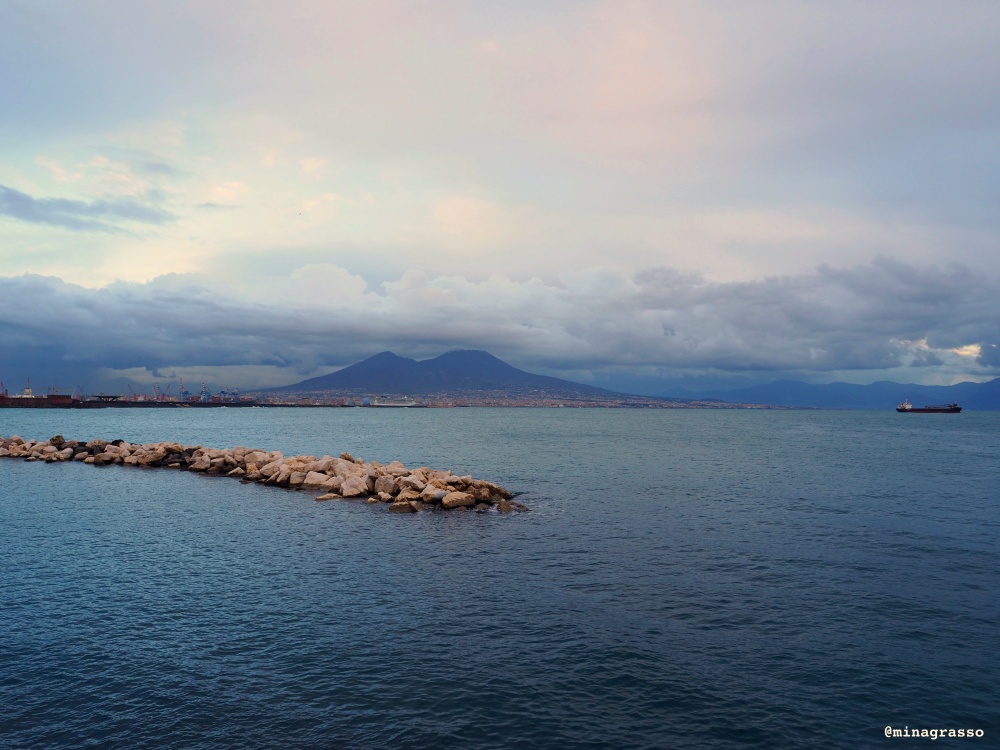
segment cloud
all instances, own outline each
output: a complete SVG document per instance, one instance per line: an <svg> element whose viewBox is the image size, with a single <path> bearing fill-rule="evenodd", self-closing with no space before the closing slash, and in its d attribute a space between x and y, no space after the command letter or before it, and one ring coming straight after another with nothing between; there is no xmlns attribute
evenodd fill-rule
<svg viewBox="0 0 1000 750"><path fill-rule="evenodd" d="M42 12L17 10L0 25L0 44L20 66L0 78L1 138L0 215L9 236L0 254L5 273L52 273L102 290L52 282L4 281L4 365L70 368L241 367L291 375L339 366L381 349L428 357L457 346L487 348L521 366L588 377L615 372L654 378L665 372L863 374L906 370L986 377L1000 367L995 309L1000 217L993 204L1000 187L1000 58L995 52L999 4L879 3L801 4L611 2L507 4L378 0L367 3L218 3L210 14L195 0L167 3L62 3ZM167 269L204 273L108 287L113 280L148 281Z"/></svg>
<svg viewBox="0 0 1000 750"><path fill-rule="evenodd" d="M149 174L167 176L175 176L179 174L178 169L172 165L163 161L155 160L147 160L138 164L139 170Z"/></svg>
<svg viewBox="0 0 1000 750"><path fill-rule="evenodd" d="M49 170L53 178L57 182L72 182L81 178L82 174L78 172L71 172L65 168L55 160L41 156L35 159L35 163Z"/></svg>
<svg viewBox="0 0 1000 750"><path fill-rule="evenodd" d="M168 211L127 198L107 200L86 201L61 198L36 198L4 185L0 185L0 214L25 222L54 226L81 231L97 231L111 233L122 232L121 227L111 222L120 221L159 225L165 224L175 217Z"/></svg>
<svg viewBox="0 0 1000 750"><path fill-rule="evenodd" d="M611 271L572 275L567 285L495 276L478 282L458 276L432 278L414 269L372 291L360 277L332 264L306 266L267 280L274 294L267 304L235 296L220 283L178 273L143 284L118 283L95 291L37 275L0 279L0 358L13 370L26 358L72 382L78 371L238 367L246 387L275 383L283 369L287 383L343 366L387 348L412 357L433 356L454 348L485 348L521 367L554 374L643 374L711 370L735 373L839 373L906 369L909 381L923 372L960 374L981 378L999 374L995 353L1000 337L994 309L1000 283L963 267L918 267L883 260L841 271L824 267L811 274L721 285L665 268L652 268L631 278ZM256 383L252 367L262 368Z"/></svg>
<svg viewBox="0 0 1000 750"><path fill-rule="evenodd" d="M225 183L212 186L209 193L208 204L227 204L237 199L246 194L247 190L247 186L241 182L235 181L230 181Z"/></svg>
<svg viewBox="0 0 1000 750"><path fill-rule="evenodd" d="M480 277L491 272L553 280L560 269L609 265L629 272L658 263L698 271L715 280L749 279L869 261L879 253L919 263L956 259L998 273L1000 217L991 203L998 190L1000 58L994 53L997 4L969 3L959 13L931 3L850 3L850 12L821 4L659 3L636 1L465 6L452 0L405 2L246 4L224 0L213 14L192 0L165 3L77 3L51 7L35 22L0 24L0 42L13 58L32 62L1 81L0 137L7 146L0 182L36 195L65 195L61 180L83 172L72 197L88 200L116 195L171 208L179 219L135 254L172 253L193 244L207 263L222 253L308 252L319 263L336 247L337 261L371 277L377 266ZM63 244L72 239L28 223L18 229L25 243L63 258L66 279L93 279L91 259L77 260ZM108 232L113 220L62 212L61 225ZM170 204L148 201L148 187L164 189ZM327 192L343 196L337 210L316 201ZM239 206L235 211L197 211L199 204ZM96 152L109 155L102 164L88 162Z"/></svg>

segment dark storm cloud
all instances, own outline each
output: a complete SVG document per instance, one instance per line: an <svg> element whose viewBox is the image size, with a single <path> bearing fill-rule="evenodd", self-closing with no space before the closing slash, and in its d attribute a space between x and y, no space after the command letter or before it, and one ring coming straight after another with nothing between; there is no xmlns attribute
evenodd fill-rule
<svg viewBox="0 0 1000 750"><path fill-rule="evenodd" d="M984 365L1000 369L1000 343L992 343L982 347L982 350L978 360ZM1000 342L1000 325L998 325L998 330L995 338Z"/></svg>
<svg viewBox="0 0 1000 750"><path fill-rule="evenodd" d="M852 370L882 369L906 364L912 355L932 364L932 355L908 345L925 340L928 347L941 350L994 342L998 335L995 299L1000 290L996 281L957 264L946 268L922 268L881 258L873 263L848 269L821 268L813 275L768 278L759 281L727 284L701 284L659 271L641 280L643 307L662 314L671 338L680 340L670 348L675 362L733 370Z"/></svg>
<svg viewBox="0 0 1000 750"><path fill-rule="evenodd" d="M554 372L642 372L654 368L778 373L882 370L897 367L918 368L939 365L952 349L980 345L979 375L991 374L1000 337L996 307L1000 283L965 267L921 268L884 259L851 269L821 268L813 274L722 285L656 268L631 279L605 274L606 288L576 289L502 279L476 283L461 278L429 279L413 272L384 285L384 294L337 295L331 282L329 301L309 303L304 289L299 297L294 278L281 297L277 280L269 305L235 299L186 275L165 276L143 285L119 283L98 291L39 276L0 279L0 360L20 374L28 361L48 371L264 365L287 369L290 383L317 369L333 369L387 348L413 357L431 356L453 348L484 348L521 366ZM962 359L974 370L974 356Z"/></svg>
<svg viewBox="0 0 1000 750"><path fill-rule="evenodd" d="M26 222L54 226L81 231L95 231L114 233L122 231L114 222L120 221L159 225L165 224L173 218L172 214L162 209L127 198L108 200L87 201L58 198L37 198L0 184L0 214Z"/></svg>
<svg viewBox="0 0 1000 750"><path fill-rule="evenodd" d="M320 322L308 311L283 310L228 300L215 290L169 278L145 285L115 284L100 290L85 289L51 277L25 276L16 278L0 278L0 361L5 369L22 378L32 374L27 368L36 367L36 374L46 373L57 382L94 378L101 368L264 365L287 368L292 372L303 363L316 360L316 352L329 352L335 328ZM16 381L15 375L6 375L7 381Z"/></svg>

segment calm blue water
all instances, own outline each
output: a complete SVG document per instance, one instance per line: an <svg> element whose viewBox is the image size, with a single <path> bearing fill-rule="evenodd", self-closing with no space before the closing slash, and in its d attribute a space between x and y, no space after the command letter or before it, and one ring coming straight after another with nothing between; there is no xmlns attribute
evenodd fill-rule
<svg viewBox="0 0 1000 750"><path fill-rule="evenodd" d="M0 746L22 748L291 748L354 747L778 748L882 746L884 726L983 728L987 736L974 747L995 747L1000 729L1000 596L1000 413L919 416L869 412L797 412L480 409L426 410L0 411L0 435L167 439L220 447L244 445L319 455L347 450L363 458L455 469L522 491L531 514L389 514L361 502L316 503L301 493L170 471L0 461Z"/></svg>

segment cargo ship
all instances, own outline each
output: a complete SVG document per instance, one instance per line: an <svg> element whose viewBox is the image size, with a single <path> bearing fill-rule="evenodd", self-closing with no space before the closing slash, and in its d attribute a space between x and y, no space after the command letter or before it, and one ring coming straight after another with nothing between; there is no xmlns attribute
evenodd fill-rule
<svg viewBox="0 0 1000 750"><path fill-rule="evenodd" d="M29 378L27 385L20 394L10 395L0 382L0 408L6 407L21 408L64 408L73 405L76 400L70 395L60 393L56 391L51 391L45 395L35 395L32 391Z"/></svg>
<svg viewBox="0 0 1000 750"><path fill-rule="evenodd" d="M905 400L895 408L898 413L960 413L963 408L956 403L944 405L926 405L923 407L915 407L907 400Z"/></svg>

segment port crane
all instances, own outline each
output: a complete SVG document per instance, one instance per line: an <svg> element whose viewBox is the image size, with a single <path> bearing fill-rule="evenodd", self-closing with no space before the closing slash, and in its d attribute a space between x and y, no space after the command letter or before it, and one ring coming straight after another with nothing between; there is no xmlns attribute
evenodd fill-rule
<svg viewBox="0 0 1000 750"><path fill-rule="evenodd" d="M163 402L166 398L172 384L168 384L165 390L161 392L159 386L159 382L154 382L153 389L153 400L156 402Z"/></svg>
<svg viewBox="0 0 1000 750"><path fill-rule="evenodd" d="M130 384L126 384L131 395L131 401L148 401L149 399L148 395L143 392L141 386L139 386L139 391L138 393L132 388Z"/></svg>

